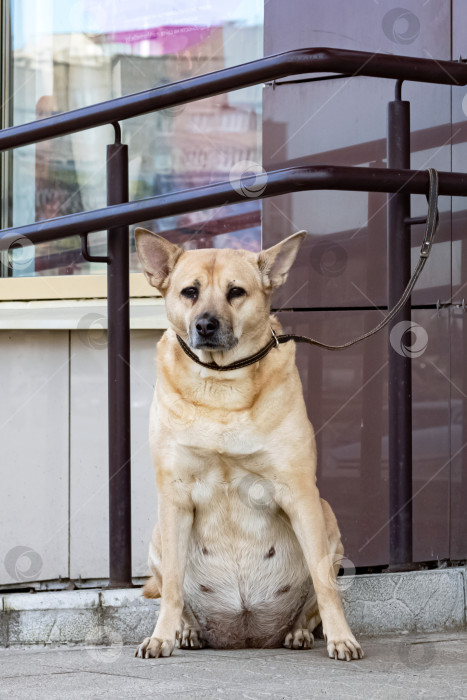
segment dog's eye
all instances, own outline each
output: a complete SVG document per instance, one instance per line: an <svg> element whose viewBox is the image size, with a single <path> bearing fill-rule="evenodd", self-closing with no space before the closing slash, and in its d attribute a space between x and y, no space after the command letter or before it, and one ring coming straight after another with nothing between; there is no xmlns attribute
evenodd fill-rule
<svg viewBox="0 0 467 700"><path fill-rule="evenodd" d="M198 296L198 289L195 287L189 287L182 289L181 294L181 295L189 299L196 300Z"/></svg>
<svg viewBox="0 0 467 700"><path fill-rule="evenodd" d="M243 288L239 287L232 287L229 291L227 295L229 300L233 298L235 298L243 296L247 293L246 292Z"/></svg>

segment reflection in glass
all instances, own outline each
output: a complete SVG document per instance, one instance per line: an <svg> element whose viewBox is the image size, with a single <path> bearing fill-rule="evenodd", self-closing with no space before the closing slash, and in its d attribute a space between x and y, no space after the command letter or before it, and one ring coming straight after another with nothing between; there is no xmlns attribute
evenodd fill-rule
<svg viewBox="0 0 467 700"><path fill-rule="evenodd" d="M184 0L162 0L154 4L139 0L129 4L118 0L96 2L92 0L43 0L40 4L27 0L12 1L12 49L10 58L13 77L10 102L11 124L19 124L258 58L262 55L262 4L261 0L205 2L196 7ZM261 86L254 87L123 122L123 141L129 144L131 200L229 179L230 170L241 161L261 164ZM12 163L11 224L17 226L48 218L106 206L105 148L113 139L113 127L102 127L15 150ZM187 247L243 247L257 251L260 246L260 200L249 198L235 206L142 223ZM78 238L38 245L30 265L16 265L13 252L10 273L16 276L105 272L105 264L90 264L81 259ZM91 235L91 254L102 254L105 250L105 232ZM132 242L131 270L140 270Z"/></svg>

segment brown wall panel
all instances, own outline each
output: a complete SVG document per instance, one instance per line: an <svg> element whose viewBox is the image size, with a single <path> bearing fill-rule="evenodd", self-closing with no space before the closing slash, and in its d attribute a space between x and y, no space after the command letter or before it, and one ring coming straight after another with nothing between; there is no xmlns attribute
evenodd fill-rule
<svg viewBox="0 0 467 700"><path fill-rule="evenodd" d="M337 515L347 555L356 566L368 566L388 563L388 534L387 385L387 333L383 332L360 344L342 352L332 352L302 345L297 345L297 361L303 384L309 416L315 428L318 446L318 485L322 496L330 502ZM450 384L449 311L416 310L413 315L416 336L406 334L392 338L402 352L413 352L413 465L414 561L423 561L447 558L449 553L450 427ZM382 315L377 311L354 311L281 312L278 315L285 330L312 336L330 343L344 342L377 325ZM415 340L415 350L409 350Z"/></svg>
<svg viewBox="0 0 467 700"><path fill-rule="evenodd" d="M453 560L462 560L467 559L467 425L467 364L465 358L465 354L467 346L467 323L464 308L451 308L451 335L450 339L451 355L451 481L450 508L451 544L450 555Z"/></svg>
<svg viewBox="0 0 467 700"><path fill-rule="evenodd" d="M453 210L452 227L452 299L454 306L451 310L451 334L450 338L452 367L451 374L451 448L452 456L451 469L452 473L451 486L451 558L455 560L467 559L467 518L466 514L467 492L467 365L465 356L467 345L467 325L461 301L467 297L467 205L464 199L454 197L452 205ZM454 87L452 91L452 127L453 133L452 164L453 170L467 171L467 87ZM467 58L467 3L463 0L452 0L452 48L453 58Z"/></svg>

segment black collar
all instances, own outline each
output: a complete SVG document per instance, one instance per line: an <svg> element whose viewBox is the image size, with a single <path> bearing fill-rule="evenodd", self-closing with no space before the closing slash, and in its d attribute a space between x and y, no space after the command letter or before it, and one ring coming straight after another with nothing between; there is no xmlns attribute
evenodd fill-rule
<svg viewBox="0 0 467 700"><path fill-rule="evenodd" d="M206 363L201 361L186 343L182 339L178 334L176 337L181 347L188 357L198 364L208 369L219 371L230 371L248 366L257 362L264 358L274 347L278 347L280 343L286 342L295 338L294 336L277 336L273 329L271 329L272 338L263 348L256 353L250 356L226 365L219 365L214 362Z"/></svg>

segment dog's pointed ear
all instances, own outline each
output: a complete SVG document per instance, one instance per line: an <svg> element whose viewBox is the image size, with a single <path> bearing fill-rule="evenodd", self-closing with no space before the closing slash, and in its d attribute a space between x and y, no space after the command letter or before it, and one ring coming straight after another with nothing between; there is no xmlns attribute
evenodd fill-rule
<svg viewBox="0 0 467 700"><path fill-rule="evenodd" d="M174 268L177 261L183 252L183 249L158 235L143 228L135 228L135 240L137 253L143 268L144 274L151 285L162 291L168 286L168 280L170 275Z"/></svg>
<svg viewBox="0 0 467 700"><path fill-rule="evenodd" d="M282 285L286 281L288 273L296 257L299 248L306 236L306 231L299 231L280 242L272 247L261 252L258 257L258 265L263 279L263 283L266 288L274 289Z"/></svg>

